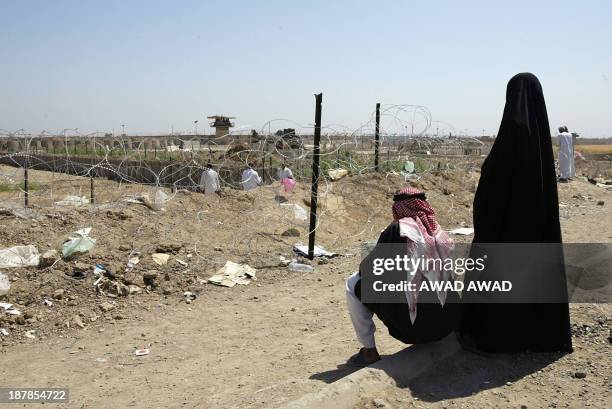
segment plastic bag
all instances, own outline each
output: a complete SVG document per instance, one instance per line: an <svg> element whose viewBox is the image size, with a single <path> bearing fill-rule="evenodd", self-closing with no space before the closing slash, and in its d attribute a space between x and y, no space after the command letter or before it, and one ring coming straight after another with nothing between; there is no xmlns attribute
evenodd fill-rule
<svg viewBox="0 0 612 409"><path fill-rule="evenodd" d="M69 237L69 240L64 243L63 246L62 253L64 258L68 258L76 253L84 253L89 251L96 244L96 240L88 236L92 228L88 226L88 228L81 229L75 232L80 237Z"/></svg>
<svg viewBox="0 0 612 409"><path fill-rule="evenodd" d="M26 246L15 246L10 248L0 249L0 268L22 267L33 266L39 266L40 255L37 249L34 245L28 245Z"/></svg>
<svg viewBox="0 0 612 409"><path fill-rule="evenodd" d="M4 274L0 272L0 296L6 295L9 292L10 288L10 282L7 276Z"/></svg>

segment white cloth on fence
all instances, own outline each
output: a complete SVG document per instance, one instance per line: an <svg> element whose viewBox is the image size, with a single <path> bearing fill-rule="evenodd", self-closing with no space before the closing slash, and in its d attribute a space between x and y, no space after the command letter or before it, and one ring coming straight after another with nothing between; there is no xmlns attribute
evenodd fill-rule
<svg viewBox="0 0 612 409"><path fill-rule="evenodd" d="M559 159L560 177L564 179L569 179L575 176L574 156L573 143L573 137L571 133L567 132L563 132L558 135L559 145Z"/></svg>
<svg viewBox="0 0 612 409"><path fill-rule="evenodd" d="M244 190L249 190L257 188L262 182L262 180L258 173L253 168L249 168L242 172L242 183Z"/></svg>

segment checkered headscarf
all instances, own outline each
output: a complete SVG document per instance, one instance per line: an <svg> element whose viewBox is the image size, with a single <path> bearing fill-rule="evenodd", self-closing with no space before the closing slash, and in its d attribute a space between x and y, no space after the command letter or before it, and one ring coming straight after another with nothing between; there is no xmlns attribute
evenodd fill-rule
<svg viewBox="0 0 612 409"><path fill-rule="evenodd" d="M426 200L425 194L419 190L411 187L407 187L395 193L392 209L394 220L397 221L403 218L408 217L419 219L430 235L433 236L439 227L434 210Z"/></svg>

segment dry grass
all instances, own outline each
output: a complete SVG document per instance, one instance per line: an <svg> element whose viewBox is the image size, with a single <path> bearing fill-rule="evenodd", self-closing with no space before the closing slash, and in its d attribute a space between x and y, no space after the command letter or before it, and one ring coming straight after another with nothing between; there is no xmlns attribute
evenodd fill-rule
<svg viewBox="0 0 612 409"><path fill-rule="evenodd" d="M612 154L612 144L586 144L584 145L575 145L575 149L579 151L584 154Z"/></svg>

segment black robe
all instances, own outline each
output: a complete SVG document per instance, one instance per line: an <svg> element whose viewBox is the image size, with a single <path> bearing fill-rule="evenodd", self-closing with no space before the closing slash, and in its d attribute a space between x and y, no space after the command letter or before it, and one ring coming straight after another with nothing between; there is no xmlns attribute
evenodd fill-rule
<svg viewBox="0 0 612 409"><path fill-rule="evenodd" d="M462 297L463 313L460 335L465 344L488 352L525 351L572 351L566 279L563 258L555 168L548 117L541 85L533 74L521 73L512 78L507 87L506 103L499 131L491 151L482 166L481 175L474 201L473 212L475 234L473 243L559 243L559 249L554 253L558 262L552 272L549 268L545 273L537 262L521 264L515 260L507 260L515 263L516 275L533 281L532 296L537 296L538 287L545 285L564 295L563 301L554 303L482 304L477 303L478 293L467 294ZM475 280L494 280L513 279L499 275L508 275L509 269L467 273L465 283Z"/></svg>
<svg viewBox="0 0 612 409"><path fill-rule="evenodd" d="M460 321L460 310L459 297L457 293L449 290L444 307L441 306L434 291L420 291L417 309L417 316L414 324L411 322L407 303L364 303L387 327L390 335L396 339L407 344L414 344L430 342L440 340L457 329ZM400 236L399 226L398 222L393 222L381 234L377 245L369 255L360 264L360 275L369 274L371 263L371 259L389 256L386 252L381 251L381 245L389 243L406 243L406 238ZM356 296L361 300L361 280L359 280L355 287ZM399 251L403 250L406 246L396 246Z"/></svg>

